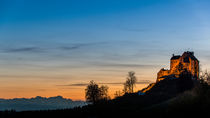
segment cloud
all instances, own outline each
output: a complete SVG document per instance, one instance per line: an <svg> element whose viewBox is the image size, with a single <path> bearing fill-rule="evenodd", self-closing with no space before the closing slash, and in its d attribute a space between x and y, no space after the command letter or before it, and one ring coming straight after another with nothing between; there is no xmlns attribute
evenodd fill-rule
<svg viewBox="0 0 210 118"><path fill-rule="evenodd" d="M74 50L84 47L93 46L108 43L106 42L93 42L91 43L82 43L70 44L54 45L54 47L50 47L34 46L30 46L14 47L10 47L6 49L2 49L1 48L2 52L11 53L26 53L24 52L31 53L40 53L54 49L57 50L63 51Z"/></svg>
<svg viewBox="0 0 210 118"><path fill-rule="evenodd" d="M90 43L84 43L72 44L64 46L60 46L59 49L64 50L73 50L78 49L84 47L93 46L98 45L105 44L108 42L94 42Z"/></svg>
<svg viewBox="0 0 210 118"><path fill-rule="evenodd" d="M71 87L75 86L80 87L86 86L90 83L74 83L74 84L60 85L56 85L59 86L73 86ZM102 82L100 83L97 84L108 85L123 85L124 82ZM135 84L148 84L153 83L151 81L147 80L142 80L140 81L139 81Z"/></svg>
<svg viewBox="0 0 210 118"><path fill-rule="evenodd" d="M113 63L99 62L92 62L91 65L101 66L108 67L138 67L142 68L151 67L157 67L160 65L156 65L142 64L132 64L126 63L128 64L122 63Z"/></svg>
<svg viewBox="0 0 210 118"><path fill-rule="evenodd" d="M74 84L61 85L56 85L59 86L87 86L89 84L87 83L76 83Z"/></svg>
<svg viewBox="0 0 210 118"><path fill-rule="evenodd" d="M99 83L99 84L112 85L123 85L125 83L123 82L112 82L110 83ZM136 84L148 84L152 82L148 80L144 80L136 82Z"/></svg>
<svg viewBox="0 0 210 118"><path fill-rule="evenodd" d="M26 75L28 74L24 75L16 75L12 74L11 76L11 74L5 75L7 74L4 75L0 74L0 78L4 79L9 78L14 78L24 80L22 79L27 79L27 80L31 79L31 80L36 78L37 79L51 79L49 80L56 79L65 79L65 77L60 77L62 76L58 77L53 77L55 76L51 77L53 76L38 75Z"/></svg>
<svg viewBox="0 0 210 118"><path fill-rule="evenodd" d="M80 46L62 46L64 47L60 47L60 49L65 50L72 50L80 48Z"/></svg>
<svg viewBox="0 0 210 118"><path fill-rule="evenodd" d="M85 46L88 46L90 44L86 44L81 43L77 44L71 44L63 46L58 47L58 49L63 50L73 50L81 48Z"/></svg>
<svg viewBox="0 0 210 118"><path fill-rule="evenodd" d="M157 65L153 65L139 64L111 64L109 65L103 65L105 66L109 66L122 67L153 67Z"/></svg>
<svg viewBox="0 0 210 118"><path fill-rule="evenodd" d="M23 52L42 52L45 50L38 47L21 47L19 48L15 48L5 49L4 52L10 53Z"/></svg>

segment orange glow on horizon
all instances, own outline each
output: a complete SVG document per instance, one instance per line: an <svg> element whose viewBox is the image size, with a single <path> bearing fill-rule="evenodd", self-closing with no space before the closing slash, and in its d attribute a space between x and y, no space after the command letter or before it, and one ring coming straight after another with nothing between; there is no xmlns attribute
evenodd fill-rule
<svg viewBox="0 0 210 118"><path fill-rule="evenodd" d="M29 88L16 88L12 89L12 88L6 90L6 88L0 90L1 93L0 98L10 99L15 98L30 98L38 96L47 97L62 96L65 98L68 98L74 100L85 100L85 86L79 87L70 87L66 86L68 87L51 88L44 90L46 89L36 89L28 87ZM109 89L109 94L111 98L115 98L114 97L115 92L123 89L123 85L108 85ZM136 91L140 90L148 85L149 84L137 84L135 88L135 92ZM8 92L5 92L6 91Z"/></svg>

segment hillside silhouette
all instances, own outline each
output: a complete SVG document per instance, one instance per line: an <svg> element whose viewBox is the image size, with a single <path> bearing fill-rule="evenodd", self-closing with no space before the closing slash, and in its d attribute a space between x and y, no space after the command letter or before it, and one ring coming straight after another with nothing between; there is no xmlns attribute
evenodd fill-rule
<svg viewBox="0 0 210 118"><path fill-rule="evenodd" d="M202 116L207 115L210 103L210 88L208 84L203 80L192 80L190 74L182 74L179 78L173 79L175 78L168 78L161 81L157 83L144 95L139 95L138 92L134 93L126 94L120 97L118 97L112 100L103 100L95 104L91 104L86 106L74 108L74 109L51 110L37 111L26 111L22 112L8 111L1 112L0 115L3 118L15 118L17 117L22 118L26 118L31 117L29 118L52 117L76 117L87 118L91 117L98 118L105 117L103 118L112 117L129 117L133 116L133 117L137 116L142 117L153 117L157 118L168 117L174 117L187 116L185 117L194 116Z"/></svg>

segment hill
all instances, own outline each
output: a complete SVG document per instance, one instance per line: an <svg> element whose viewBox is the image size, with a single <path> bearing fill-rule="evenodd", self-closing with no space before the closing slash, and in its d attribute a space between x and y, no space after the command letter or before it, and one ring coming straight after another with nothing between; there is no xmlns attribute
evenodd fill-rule
<svg viewBox="0 0 210 118"><path fill-rule="evenodd" d="M63 117L90 118L88 117L98 118L105 117L103 118L112 117L152 117L159 118L178 117L183 116L187 117L192 116L199 116L199 117L207 115L208 110L210 105L210 89L209 85L202 80L192 80L187 76L183 76L179 78L171 78L165 79L157 83L148 91L147 91L145 95L140 95L137 93L129 94L125 94L125 95L112 100L106 101L102 101L94 105L90 104L86 106L73 108L73 109L50 110L38 111L29 111L17 112L13 111L1 112L0 116L4 118L15 118L19 117L22 118L26 118L31 117L29 118L52 117Z"/></svg>

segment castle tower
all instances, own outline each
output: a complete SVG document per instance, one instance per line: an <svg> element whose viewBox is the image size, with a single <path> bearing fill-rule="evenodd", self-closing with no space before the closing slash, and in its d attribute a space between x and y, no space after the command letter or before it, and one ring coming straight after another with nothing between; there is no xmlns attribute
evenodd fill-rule
<svg viewBox="0 0 210 118"><path fill-rule="evenodd" d="M183 68L190 72L191 72L192 75L196 78L200 77L199 76L199 63L198 59L194 56L194 52L192 52L186 51L188 52L184 52L181 59L183 60L181 60L183 64Z"/></svg>
<svg viewBox="0 0 210 118"><path fill-rule="evenodd" d="M170 70L171 72L176 70L176 65L177 67L180 62L180 57L182 56L178 55L173 55L170 60Z"/></svg>

